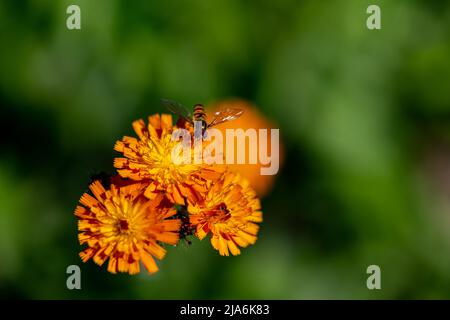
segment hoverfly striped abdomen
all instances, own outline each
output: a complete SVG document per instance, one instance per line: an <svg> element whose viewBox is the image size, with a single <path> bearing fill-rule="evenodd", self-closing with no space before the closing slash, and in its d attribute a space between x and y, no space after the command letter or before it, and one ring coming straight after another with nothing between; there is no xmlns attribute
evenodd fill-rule
<svg viewBox="0 0 450 320"><path fill-rule="evenodd" d="M206 113L203 105L201 104L196 104L194 107L194 116L195 120L202 121L206 121Z"/></svg>
<svg viewBox="0 0 450 320"><path fill-rule="evenodd" d="M203 105L201 104L196 104L194 107L193 111L193 115L194 121L201 121L202 123L202 134L204 133L207 128L206 115L206 113Z"/></svg>

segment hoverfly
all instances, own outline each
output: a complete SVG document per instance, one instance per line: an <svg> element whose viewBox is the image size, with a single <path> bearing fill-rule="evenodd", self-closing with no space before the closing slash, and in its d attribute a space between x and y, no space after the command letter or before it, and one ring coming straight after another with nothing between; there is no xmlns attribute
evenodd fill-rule
<svg viewBox="0 0 450 320"><path fill-rule="evenodd" d="M242 109L236 108L225 107L215 112L213 117L211 121L207 123L207 116L203 104L197 104L194 106L192 111L180 103L175 101L165 99L161 99L161 104L173 113L178 115L179 117L188 122L194 127L194 121L198 121L201 122L201 128L202 136L205 136L206 130L212 127L225 122L234 120L238 118L242 115L244 111Z"/></svg>

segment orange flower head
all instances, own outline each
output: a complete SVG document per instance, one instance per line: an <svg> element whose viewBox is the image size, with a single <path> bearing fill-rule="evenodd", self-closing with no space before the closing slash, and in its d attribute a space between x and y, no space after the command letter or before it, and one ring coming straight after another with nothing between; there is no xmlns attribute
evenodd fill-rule
<svg viewBox="0 0 450 320"><path fill-rule="evenodd" d="M217 166L193 163L194 152L191 152L191 163L172 160L172 151L181 142L172 140L172 133L177 127L172 125L172 115L157 114L149 117L149 122L147 126L142 119L134 122L133 127L139 139L132 137L125 137L115 145L115 150L122 153L125 158L115 158L114 165L121 176L138 181L146 181L148 185L144 194L149 198L153 198L156 194L161 192L166 193L168 198L172 201L179 204L185 204L184 197L193 200L198 198L198 194L206 191L206 181L217 179L224 170Z"/></svg>
<svg viewBox="0 0 450 320"><path fill-rule="evenodd" d="M245 247L256 242L259 228L257 223L262 222L262 214L259 200L256 196L255 191L249 186L249 182L237 174L231 172L227 172L221 176L220 180L210 186L210 188L203 201L195 203L189 203L188 210L190 217L190 223L195 229L196 236L201 240L211 233L211 245L223 256L228 256L230 251L232 255L239 255L241 250L237 247Z"/></svg>
<svg viewBox="0 0 450 320"><path fill-rule="evenodd" d="M122 186L111 184L110 189L106 190L99 181L95 181L89 187L93 195L86 193L80 198L80 205L75 209L75 214L79 219L78 225L79 233L78 237L80 244L87 244L87 248L79 254L84 263L92 258L100 267L109 257L108 271L112 273L123 272L135 274L140 272L140 260L150 274L159 270L153 257L161 260L167 251L159 244L163 243L174 245L178 242L179 232L181 221L173 218L176 212L171 203L161 195L151 200L143 195L146 185L141 183Z"/></svg>

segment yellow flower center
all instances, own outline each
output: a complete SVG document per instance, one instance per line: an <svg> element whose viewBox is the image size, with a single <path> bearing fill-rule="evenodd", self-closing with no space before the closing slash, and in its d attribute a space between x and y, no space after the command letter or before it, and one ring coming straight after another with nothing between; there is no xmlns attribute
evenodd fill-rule
<svg viewBox="0 0 450 320"><path fill-rule="evenodd" d="M143 159L148 166L148 171L150 175L155 177L157 181L163 185L167 185L185 179L183 178L199 169L197 165L178 163L182 160L178 161L174 161L172 152L178 143L177 141L172 141L169 133L159 140L155 139L149 139L141 151ZM182 155L174 155L177 157Z"/></svg>

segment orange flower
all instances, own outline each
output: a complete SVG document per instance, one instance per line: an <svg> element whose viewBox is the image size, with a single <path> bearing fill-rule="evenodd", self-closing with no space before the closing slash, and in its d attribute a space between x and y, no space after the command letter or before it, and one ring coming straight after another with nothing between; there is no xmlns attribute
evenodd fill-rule
<svg viewBox="0 0 450 320"><path fill-rule="evenodd" d="M270 121L254 106L245 100L235 99L221 101L213 105L209 108L213 112L223 107L239 108L244 110L242 116L235 120L226 122L215 127L220 130L225 137L226 129L235 129L242 128L244 131L251 128L258 130L259 129L272 129L278 127ZM262 165L259 161L255 164L229 164L229 168L233 171L238 173L249 180L252 186L260 197L263 197L269 193L273 186L275 178L275 175L261 175L260 172ZM281 167L283 160L283 147L280 140L279 166ZM249 145L247 142L246 147L246 153L249 154ZM270 146L270 134L268 134L268 146ZM236 143L234 153L237 154L237 145Z"/></svg>
<svg viewBox="0 0 450 320"><path fill-rule="evenodd" d="M139 181L147 181L148 185L145 191L146 197L153 198L158 192L164 192L171 201L180 204L185 204L185 197L192 200L196 200L199 196L198 193L206 192L206 181L217 179L223 171L220 166L210 166L202 164L195 164L193 160L194 152L191 152L191 163L179 163L172 158L172 151L179 142L172 140L172 133L177 127L172 125L172 119L171 115L161 115L157 114L149 117L149 123L147 127L142 119L134 122L133 127L139 139L125 136L122 141L118 141L114 147L116 151L123 153L126 158L116 158L113 165L118 169L118 173L123 177Z"/></svg>
<svg viewBox="0 0 450 320"><path fill-rule="evenodd" d="M236 255L241 254L238 246L245 247L256 242L259 227L256 223L262 222L262 214L259 200L256 196L255 192L249 185L248 181L233 173L227 171L216 183L212 184L204 200L196 203L189 203L188 207L188 211L190 215L190 222L196 231L196 236L201 240L211 233L211 244L222 255L228 256L230 251L232 255Z"/></svg>
<svg viewBox="0 0 450 320"><path fill-rule="evenodd" d="M150 273L157 272L158 268L153 257L161 259L165 256L166 251L158 242L174 245L178 242L181 221L172 217L176 212L171 203L161 195L152 200L147 199L143 194L147 185L140 183L124 186L117 186L112 183L110 189L106 190L98 180L89 186L93 196L85 192L80 200L81 205L76 207L75 214L79 219L78 227L80 244L88 244L87 248L79 254L84 263L91 258L100 266L109 258L108 271L112 273L123 272L135 274L140 272L139 260Z"/></svg>

